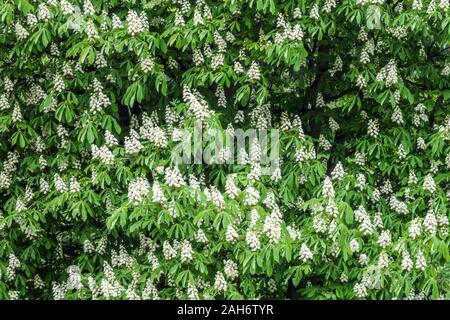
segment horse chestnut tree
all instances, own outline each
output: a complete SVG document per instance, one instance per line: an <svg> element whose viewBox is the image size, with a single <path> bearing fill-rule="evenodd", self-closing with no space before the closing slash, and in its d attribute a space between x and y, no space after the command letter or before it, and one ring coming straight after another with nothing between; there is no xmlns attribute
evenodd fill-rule
<svg viewBox="0 0 450 320"><path fill-rule="evenodd" d="M450 211L450 6L448 0L101 0L0 0L0 299L450 299L449 215ZM261 159L265 153L263 141L246 139L242 148L225 148L213 156L216 162L174 161L174 153L197 128L224 136L237 131L262 130L277 132L276 161L269 172ZM218 136L207 143L213 147L220 144ZM203 139L197 149L201 151L208 145ZM196 148L186 153L194 157Z"/></svg>

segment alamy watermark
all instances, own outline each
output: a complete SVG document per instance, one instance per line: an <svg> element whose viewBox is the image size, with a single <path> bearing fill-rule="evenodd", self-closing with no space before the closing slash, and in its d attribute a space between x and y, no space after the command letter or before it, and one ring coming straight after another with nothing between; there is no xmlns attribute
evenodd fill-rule
<svg viewBox="0 0 450 320"><path fill-rule="evenodd" d="M238 129L226 130L210 128L204 129L201 122L197 122L193 131L187 130L178 130L176 134L178 143L172 151L171 157L174 164L197 164L210 165L233 164L243 165L252 162L258 162L261 166L263 176L271 174L279 167L280 162L279 151L279 129Z"/></svg>
<svg viewBox="0 0 450 320"><path fill-rule="evenodd" d="M366 13L366 25L369 30L377 30L381 29L381 12L380 7L375 5L372 5L367 8Z"/></svg>

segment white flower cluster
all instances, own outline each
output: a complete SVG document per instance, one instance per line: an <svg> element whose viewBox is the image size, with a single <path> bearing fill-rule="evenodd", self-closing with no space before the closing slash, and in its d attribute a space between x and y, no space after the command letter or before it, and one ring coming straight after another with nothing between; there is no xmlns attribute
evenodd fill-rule
<svg viewBox="0 0 450 320"><path fill-rule="evenodd" d="M54 185L57 191L61 193L64 193L68 191L67 185L66 184L59 174L55 174L54 177Z"/></svg>
<svg viewBox="0 0 450 320"><path fill-rule="evenodd" d="M148 140L154 144L158 147L163 148L167 147L168 142L165 131L157 125L157 120L154 113L150 117L144 112L142 119L142 124L140 128L139 127L139 132L140 138Z"/></svg>
<svg viewBox="0 0 450 320"><path fill-rule="evenodd" d="M185 21L181 12L179 9L176 9L175 13L174 24L176 26L183 27L185 25Z"/></svg>
<svg viewBox="0 0 450 320"><path fill-rule="evenodd" d="M195 7L193 21L194 26L200 25L204 24L204 21L202 15L201 9L197 7L196 9Z"/></svg>
<svg viewBox="0 0 450 320"><path fill-rule="evenodd" d="M441 71L441 75L446 77L450 75L450 63L445 63L445 64L442 70Z"/></svg>
<svg viewBox="0 0 450 320"><path fill-rule="evenodd" d="M247 75L249 80L252 81L256 81L260 80L261 75L259 65L254 61L253 61L248 71L248 73Z"/></svg>
<svg viewBox="0 0 450 320"><path fill-rule="evenodd" d="M152 70L154 66L154 62L152 58L150 57L146 57L141 63L141 67L144 73L148 73Z"/></svg>
<svg viewBox="0 0 450 320"><path fill-rule="evenodd" d="M319 147L325 151L329 151L332 147L332 144L326 138L323 134L320 134L319 139Z"/></svg>
<svg viewBox="0 0 450 320"><path fill-rule="evenodd" d="M316 3L314 3L314 5L312 7L309 15L311 19L316 20L318 20L320 17L318 4Z"/></svg>
<svg viewBox="0 0 450 320"><path fill-rule="evenodd" d="M238 74L238 75L243 73L244 71L244 69L241 63L237 61L236 61L233 66L233 68L236 74Z"/></svg>
<svg viewBox="0 0 450 320"><path fill-rule="evenodd" d="M299 259L306 263L307 262L313 258L313 254L309 248L304 242L301 246L300 251Z"/></svg>
<svg viewBox="0 0 450 320"><path fill-rule="evenodd" d="M83 285L81 281L81 272L78 266L74 265L72 265L67 268L67 271L69 275L66 283L66 287L69 291L70 289L77 290L83 288Z"/></svg>
<svg viewBox="0 0 450 320"><path fill-rule="evenodd" d="M227 106L227 102L224 89L223 86L219 85L217 88L215 93L218 101L217 104L220 107L226 108Z"/></svg>
<svg viewBox="0 0 450 320"><path fill-rule="evenodd" d="M199 243L203 244L207 244L209 241L203 229L199 229L196 234L195 237L196 241Z"/></svg>
<svg viewBox="0 0 450 320"><path fill-rule="evenodd" d="M232 243L236 242L239 238L239 236L233 225L233 224L230 223L227 227L225 234L226 241Z"/></svg>
<svg viewBox="0 0 450 320"><path fill-rule="evenodd" d="M197 49L196 48L193 52L192 58L194 63L196 66L200 66L204 62L204 58L202 53L201 50Z"/></svg>
<svg viewBox="0 0 450 320"><path fill-rule="evenodd" d="M219 67L223 66L225 57L223 53L215 53L211 58L211 67L214 71L215 70L219 69Z"/></svg>
<svg viewBox="0 0 450 320"><path fill-rule="evenodd" d="M60 3L61 9L64 15L67 15L75 13L75 7L71 3L66 0L61 0Z"/></svg>
<svg viewBox="0 0 450 320"><path fill-rule="evenodd" d="M13 123L20 122L24 119L23 118L21 110L18 104L16 104L13 110L13 112L11 118L11 119Z"/></svg>
<svg viewBox="0 0 450 320"><path fill-rule="evenodd" d="M331 13L334 8L336 8L336 0L326 0L323 6L322 10L327 13Z"/></svg>
<svg viewBox="0 0 450 320"><path fill-rule="evenodd" d="M186 86L183 89L183 99L188 106L190 110L198 121L205 121L212 114L209 108L207 103L196 90L192 91Z"/></svg>
<svg viewBox="0 0 450 320"><path fill-rule="evenodd" d="M315 232L319 234L322 234L326 233L327 229L327 225L328 221L326 220L322 214L316 214L313 218L313 227Z"/></svg>
<svg viewBox="0 0 450 320"><path fill-rule="evenodd" d="M271 108L270 104L263 104L265 105L258 106L253 108L249 115L251 124L253 126L256 128L263 129L268 129L271 123L272 119L272 115Z"/></svg>
<svg viewBox="0 0 450 320"><path fill-rule="evenodd" d="M431 14L435 12L436 10L436 2L435 0L431 0L427 9L427 14Z"/></svg>
<svg viewBox="0 0 450 320"><path fill-rule="evenodd" d="M257 235L254 231L250 230L248 230L246 234L246 242L249 246L251 250L251 251L255 252L259 250L261 247L260 241Z"/></svg>
<svg viewBox="0 0 450 320"><path fill-rule="evenodd" d="M27 209L26 205L23 199L19 198L18 198L16 202L15 211L20 212L26 211Z"/></svg>
<svg viewBox="0 0 450 320"><path fill-rule="evenodd" d="M407 153L403 145L404 144L400 144L398 147L397 152L397 154L400 160L402 160L406 158L407 154Z"/></svg>
<svg viewBox="0 0 450 320"><path fill-rule="evenodd" d="M271 243L278 243L281 237L281 225L282 221L281 214L280 210L278 208L274 208L271 213L271 214L267 216L264 222L263 228L263 232L266 234L269 239L270 244Z"/></svg>
<svg viewBox="0 0 450 320"><path fill-rule="evenodd" d="M361 248L359 243L356 239L352 239L349 244L350 251L353 253L357 253L359 252Z"/></svg>
<svg viewBox="0 0 450 320"><path fill-rule="evenodd" d="M439 8L440 8L445 11L447 11L450 7L450 1L448 0L442 0L440 1L439 2Z"/></svg>
<svg viewBox="0 0 450 320"><path fill-rule="evenodd" d="M356 86L361 90L366 88L367 87L367 83L363 75L358 75L356 82Z"/></svg>
<svg viewBox="0 0 450 320"><path fill-rule="evenodd" d="M416 261L415 265L416 269L423 271L425 270L427 265L425 257L422 250L419 249L419 250L416 256Z"/></svg>
<svg viewBox="0 0 450 320"><path fill-rule="evenodd" d="M193 284L189 283L188 286L187 291L188 299L191 300L199 300L200 298L199 299L198 291L197 287Z"/></svg>
<svg viewBox="0 0 450 320"><path fill-rule="evenodd" d="M334 133L340 129L340 125L331 117L329 119L329 126L332 132L334 132Z"/></svg>
<svg viewBox="0 0 450 320"><path fill-rule="evenodd" d="M301 231L296 228L297 227L291 226L287 226L286 228L292 241L295 241L301 238Z"/></svg>
<svg viewBox="0 0 450 320"><path fill-rule="evenodd" d="M100 83L95 77L91 86L93 91L90 97L89 104L92 113L96 113L101 111L103 108L107 108L111 103L109 98L103 91L103 87L101 83Z"/></svg>
<svg viewBox="0 0 450 320"><path fill-rule="evenodd" d="M284 45L283 44L285 40L296 41L300 41L303 39L304 35L303 31L300 25L296 24L293 26L286 22L282 14L279 14L277 18L277 27L282 29L282 33L278 32L275 35L275 43L282 45Z"/></svg>
<svg viewBox="0 0 450 320"><path fill-rule="evenodd" d="M342 163L339 161L336 165L331 174L332 179L335 180L341 180L344 176L345 174Z"/></svg>
<svg viewBox="0 0 450 320"><path fill-rule="evenodd" d="M188 240L184 240L181 247L181 262L190 262L193 258L193 252L192 247L189 241Z"/></svg>
<svg viewBox="0 0 450 320"><path fill-rule="evenodd" d="M260 215L256 209L252 209L250 213L250 217L249 226L251 228L255 227L258 222L260 219Z"/></svg>
<svg viewBox="0 0 450 320"><path fill-rule="evenodd" d="M116 277L112 268L105 260L104 262L104 266L103 266L105 278L102 279L100 286L102 295L107 299L115 298L119 297L124 290L124 289L120 284L116 278ZM91 285L93 284L92 282Z"/></svg>
<svg viewBox="0 0 450 320"><path fill-rule="evenodd" d="M329 72L332 77L337 73L342 71L343 69L343 62L340 56L337 56L334 63L333 67L329 69Z"/></svg>
<svg viewBox="0 0 450 320"><path fill-rule="evenodd" d="M387 28L388 33L389 33L395 38L399 40L400 40L406 37L407 35L407 28L404 26L398 26L394 27L391 27Z"/></svg>
<svg viewBox="0 0 450 320"><path fill-rule="evenodd" d="M434 194L436 190L436 185L433 178L431 174L429 174L425 176L423 184L423 188L424 190L429 192L432 194Z"/></svg>
<svg viewBox="0 0 450 320"><path fill-rule="evenodd" d="M422 229L420 221L419 222L418 218L415 218L411 223L408 229L409 236L414 240L421 235L421 231Z"/></svg>
<svg viewBox="0 0 450 320"><path fill-rule="evenodd" d="M401 109L398 107L397 106L394 110L394 111L391 116L392 123L393 122L397 124L402 124L404 123L403 116Z"/></svg>
<svg viewBox="0 0 450 320"><path fill-rule="evenodd" d="M415 112L413 118L413 123L416 127L420 126L421 122L425 122L424 123L428 122L428 116L426 113L427 109L423 104L419 103L414 109Z"/></svg>
<svg viewBox="0 0 450 320"><path fill-rule="evenodd" d="M170 187L175 187L177 188L185 185L186 183L183 178L178 168L174 167L173 169L169 168L165 168L165 184Z"/></svg>
<svg viewBox="0 0 450 320"><path fill-rule="evenodd" d="M84 0L83 7L83 13L86 15L94 15L95 13L95 9L92 4L90 0Z"/></svg>
<svg viewBox="0 0 450 320"><path fill-rule="evenodd" d="M388 254L384 251L382 251L379 256L378 263L378 268L381 269L385 269L389 266L389 262L390 262Z"/></svg>
<svg viewBox="0 0 450 320"><path fill-rule="evenodd" d="M135 204L133 205L137 205L145 200L149 191L150 187L148 180L144 177L143 176L139 176L132 181L131 182L128 187L128 196L129 202Z"/></svg>
<svg viewBox="0 0 450 320"><path fill-rule="evenodd" d="M32 13L28 13L27 16L27 25L30 26L30 27L35 25L38 21L37 17L33 14Z"/></svg>
<svg viewBox="0 0 450 320"><path fill-rule="evenodd" d="M317 93L316 102L316 106L317 108L321 108L325 107L325 103L323 95L321 92L319 92Z"/></svg>
<svg viewBox="0 0 450 320"><path fill-rule="evenodd" d="M57 92L61 92L65 90L65 84L63 79L60 74L56 74L54 78L54 87Z"/></svg>
<svg viewBox="0 0 450 320"><path fill-rule="evenodd" d="M29 35L29 32L18 22L16 22L15 25L15 32L17 36L17 37L21 42L21 40L25 40Z"/></svg>
<svg viewBox="0 0 450 320"><path fill-rule="evenodd" d="M438 225L437 217L432 209L429 209L423 221L423 226L426 231L431 235L433 236L436 234Z"/></svg>
<svg viewBox="0 0 450 320"><path fill-rule="evenodd" d="M355 295L359 298L365 298L368 294L367 288L365 284L363 283L357 283L354 285L354 289Z"/></svg>
<svg viewBox="0 0 450 320"><path fill-rule="evenodd" d="M10 93L12 92L14 88L14 84L12 80L7 76L5 76L4 81L4 89L6 93Z"/></svg>
<svg viewBox="0 0 450 320"><path fill-rule="evenodd" d="M92 20L88 20L86 24L85 31L89 39L91 39L95 40L100 38L99 34L98 33L97 29L93 21Z"/></svg>
<svg viewBox="0 0 450 320"><path fill-rule="evenodd" d="M33 279L33 285L35 289L40 290L38 289L42 289L46 286L45 285L41 277L37 274L36 274Z"/></svg>
<svg viewBox="0 0 450 320"><path fill-rule="evenodd" d="M410 272L413 268L413 262L409 254L405 249L402 256L401 268L403 271L407 271Z"/></svg>
<svg viewBox="0 0 450 320"><path fill-rule="evenodd" d="M421 10L422 8L422 1L420 0L413 0L412 7L413 9L417 10Z"/></svg>
<svg viewBox="0 0 450 320"><path fill-rule="evenodd" d="M10 108L10 104L9 104L7 95L6 94L2 94L1 96L0 94L0 110L5 110Z"/></svg>
<svg viewBox="0 0 450 320"><path fill-rule="evenodd" d="M355 187L360 191L362 191L364 188L366 184L366 178L363 173L358 173L356 179L357 181Z"/></svg>
<svg viewBox="0 0 450 320"><path fill-rule="evenodd" d="M233 280L239 277L239 273L237 264L232 260L229 259L224 261L224 272L227 278L231 280Z"/></svg>
<svg viewBox="0 0 450 320"><path fill-rule="evenodd" d="M40 181L40 189L39 189L43 194L47 194L50 190L49 184L48 183L45 179L41 178Z"/></svg>
<svg viewBox="0 0 450 320"><path fill-rule="evenodd" d="M168 241L164 241L163 244L163 254L165 259L168 260L174 259L177 255L177 251L176 250Z"/></svg>
<svg viewBox="0 0 450 320"><path fill-rule="evenodd" d="M369 119L368 126L368 133L371 137L375 138L378 136L379 132L379 127L378 120L376 119Z"/></svg>
<svg viewBox="0 0 450 320"><path fill-rule="evenodd" d="M110 165L114 163L114 154L110 151L106 145L105 145L100 148L93 144L91 147L92 155L93 160L97 160L97 159L104 163L108 165Z"/></svg>
<svg viewBox="0 0 450 320"><path fill-rule="evenodd" d="M105 141L107 146L109 147L113 147L118 145L118 142L116 138L110 131L106 130L105 133Z"/></svg>
<svg viewBox="0 0 450 320"><path fill-rule="evenodd" d="M330 177L326 176L324 180L323 186L322 189L322 195L330 199L332 199L335 197L335 193L334 188L331 181Z"/></svg>
<svg viewBox="0 0 450 320"><path fill-rule="evenodd" d="M130 130L130 135L126 137L125 138L124 144L125 148L125 152L129 154L134 154L139 152L143 147L143 146L139 140L139 134L133 129Z"/></svg>
<svg viewBox="0 0 450 320"><path fill-rule="evenodd" d="M228 284L222 272L218 271L215 276L214 285L214 286L219 292L223 292L227 290L228 286Z"/></svg>
<svg viewBox="0 0 450 320"><path fill-rule="evenodd" d="M367 41L361 53L360 60L361 63L364 64L368 64L370 61L370 55L373 54L375 49L373 41Z"/></svg>
<svg viewBox="0 0 450 320"><path fill-rule="evenodd" d="M72 193L76 193L80 191L80 186L76 178L72 176L69 181L69 192Z"/></svg>
<svg viewBox="0 0 450 320"><path fill-rule="evenodd" d="M397 83L398 81L398 77L396 64L395 60L392 59L387 65L380 70L376 77L376 81L384 81L389 87Z"/></svg>
<svg viewBox="0 0 450 320"><path fill-rule="evenodd" d="M313 146L311 148L307 149L306 147L302 146L297 150L296 149L295 157L296 161L301 163L302 162L308 160L314 160L316 157L316 153Z"/></svg>
<svg viewBox="0 0 450 320"><path fill-rule="evenodd" d="M95 66L97 69L106 68L108 65L107 61L105 57L102 52L96 52Z"/></svg>
<svg viewBox="0 0 450 320"><path fill-rule="evenodd" d="M215 186L212 186L212 187L204 189L204 193L206 197L207 201L209 201L213 203L217 208L222 209L225 207L225 201L222 194L221 193Z"/></svg>
<svg viewBox="0 0 450 320"><path fill-rule="evenodd" d="M134 10L129 10L129 11L126 18L128 25L128 29L127 27L128 33L132 36L134 36L138 34L147 30L148 30L149 26L147 17L144 11L143 10L139 16Z"/></svg>
<svg viewBox="0 0 450 320"><path fill-rule="evenodd" d="M10 253L8 261L8 266L6 271L7 279L8 281L12 281L15 277L17 269L20 268L21 264L20 260L13 254L15 253Z"/></svg>
<svg viewBox="0 0 450 320"><path fill-rule="evenodd" d="M256 189L252 186L247 186L245 190L244 189L245 195L244 199L243 201L244 205L251 206L255 205L258 203L260 196L260 195L257 189Z"/></svg>
<svg viewBox="0 0 450 320"><path fill-rule="evenodd" d="M120 29L124 26L123 25L119 17L115 14L113 14L112 17L112 28L115 29Z"/></svg>
<svg viewBox="0 0 450 320"><path fill-rule="evenodd" d="M238 195L240 191L240 190L236 185L234 181L236 177L236 174L232 174L227 177L225 185L225 192L227 196L231 199L235 199Z"/></svg>
<svg viewBox="0 0 450 320"><path fill-rule="evenodd" d="M383 230L380 235L377 242L378 244L382 249L386 249L392 242L391 238L391 234L389 230Z"/></svg>
<svg viewBox="0 0 450 320"><path fill-rule="evenodd" d="M389 203L390 208L396 212L397 214L404 215L408 214L408 208L406 204L402 201L398 200L393 194L390 198Z"/></svg>
<svg viewBox="0 0 450 320"><path fill-rule="evenodd" d="M417 148L421 150L425 150L426 149L426 145L425 141L422 137L418 137L417 140Z"/></svg>
<svg viewBox="0 0 450 320"><path fill-rule="evenodd" d="M359 262L361 266L364 266L368 264L369 260L368 256L365 254L361 254L358 259L358 263Z"/></svg>
<svg viewBox="0 0 450 320"><path fill-rule="evenodd" d="M52 17L50 10L48 8L45 3L40 3L38 7L37 17L38 19L43 21L48 22Z"/></svg>
<svg viewBox="0 0 450 320"><path fill-rule="evenodd" d="M153 183L152 190L152 202L161 204L165 202L166 202L166 198L158 181L156 181Z"/></svg>

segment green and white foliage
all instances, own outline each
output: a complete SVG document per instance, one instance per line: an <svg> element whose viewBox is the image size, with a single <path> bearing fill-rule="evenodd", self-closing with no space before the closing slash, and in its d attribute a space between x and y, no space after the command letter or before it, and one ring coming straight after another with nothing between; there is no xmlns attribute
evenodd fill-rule
<svg viewBox="0 0 450 320"><path fill-rule="evenodd" d="M429 299L450 298L449 213L450 209L450 86L450 16L448 0L278 0L107 0L0 0L0 299L286 299ZM259 147L253 143L246 164L174 164L170 157L185 130L191 133L199 120L205 128L225 130L259 128L280 130L280 169L272 175L260 175Z"/></svg>

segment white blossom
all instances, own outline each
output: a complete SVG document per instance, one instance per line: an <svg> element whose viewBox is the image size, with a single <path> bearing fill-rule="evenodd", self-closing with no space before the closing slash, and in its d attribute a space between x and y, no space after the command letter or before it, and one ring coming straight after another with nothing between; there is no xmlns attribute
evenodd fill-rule
<svg viewBox="0 0 450 320"><path fill-rule="evenodd" d="M304 243L301 245L299 258L304 262L307 262L313 258L313 254L306 244Z"/></svg>
<svg viewBox="0 0 450 320"><path fill-rule="evenodd" d="M142 176L138 176L138 177L131 181L128 187L128 198L130 202L136 205L144 201L145 197L146 198L149 191L150 187L148 180L144 177Z"/></svg>

